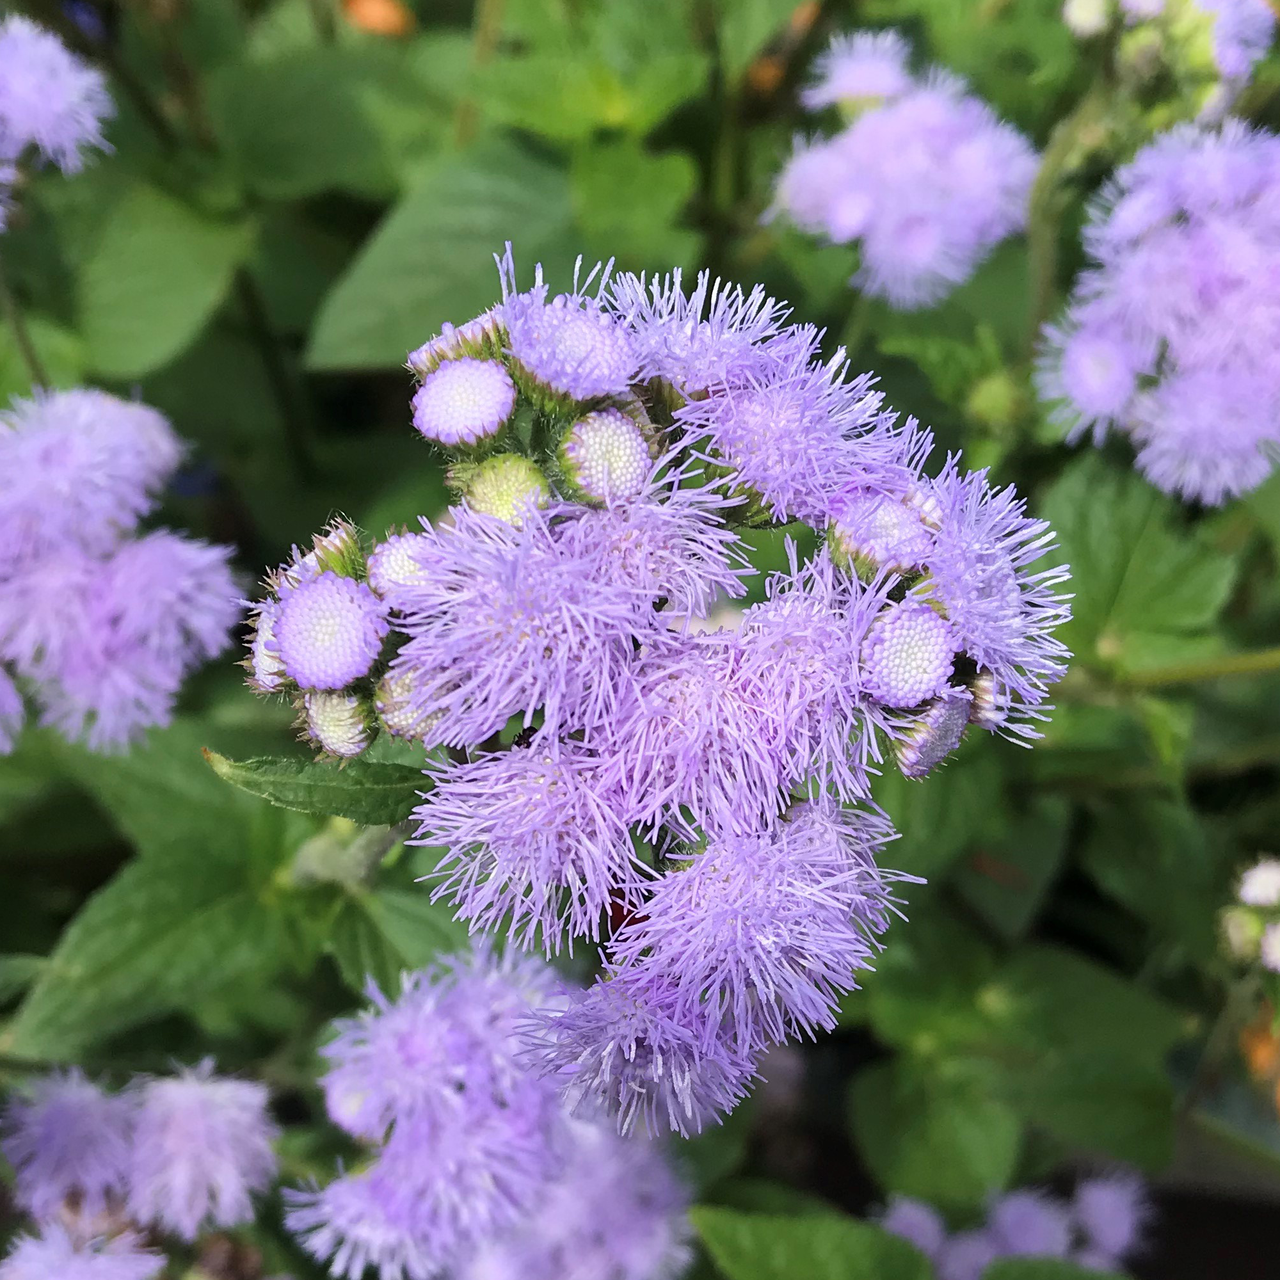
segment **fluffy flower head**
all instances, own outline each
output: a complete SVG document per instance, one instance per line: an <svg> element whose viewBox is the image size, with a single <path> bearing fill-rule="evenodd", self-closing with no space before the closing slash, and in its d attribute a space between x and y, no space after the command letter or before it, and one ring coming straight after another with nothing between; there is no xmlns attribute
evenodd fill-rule
<svg viewBox="0 0 1280 1280"><path fill-rule="evenodd" d="M163 1255L144 1248L140 1242L129 1236L119 1236L107 1241L95 1241L79 1247L60 1225L45 1225L40 1235L20 1237L12 1251L0 1264L0 1280L154 1280L164 1268L166 1261Z"/></svg>
<svg viewBox="0 0 1280 1280"><path fill-rule="evenodd" d="M464 357L444 362L427 375L413 399L413 419L415 427L426 438L448 446L475 444L500 430L515 406L516 392L510 376L500 362Z"/></svg>
<svg viewBox="0 0 1280 1280"><path fill-rule="evenodd" d="M376 660L388 628L380 600L368 586L329 571L289 592L281 602L275 637L285 671L304 689L338 690L367 674Z"/></svg>

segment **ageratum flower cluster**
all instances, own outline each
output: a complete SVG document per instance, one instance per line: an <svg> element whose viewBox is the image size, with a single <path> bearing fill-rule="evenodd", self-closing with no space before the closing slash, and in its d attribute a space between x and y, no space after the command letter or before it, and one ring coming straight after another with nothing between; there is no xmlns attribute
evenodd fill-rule
<svg viewBox="0 0 1280 1280"><path fill-rule="evenodd" d="M920 77L909 70L910 46L894 31L837 36L818 64L818 77L802 98L811 111L837 106L848 122L838 135L799 143L778 180L774 207L800 227L838 244L858 244L861 261L852 283L867 295L888 300L896 308L911 309L935 303L968 278L998 242L1025 227L1028 195L1038 162L1027 140L969 92L963 81L937 67Z"/></svg>
<svg viewBox="0 0 1280 1280"><path fill-rule="evenodd" d="M192 668L223 651L240 610L226 550L164 529L138 533L137 523L153 509L157 494L181 460L183 448L167 420L154 409L92 389L77 389L16 400L0 417L0 543L6 550L0 569L0 755L10 751L26 717L21 687L30 691L43 723L97 751L129 745L147 727L167 723L182 682Z"/></svg>
<svg viewBox="0 0 1280 1280"><path fill-rule="evenodd" d="M1155 21L1166 21L1206 40L1214 66L1224 81L1240 84L1247 78L1253 67L1266 53L1274 37L1277 18L1267 0L1119 0L1119 8L1127 25Z"/></svg>
<svg viewBox="0 0 1280 1280"><path fill-rule="evenodd" d="M145 1241L165 1235L190 1244L204 1231L240 1225L253 1219L253 1195L265 1189L275 1177L274 1126L267 1113L267 1092L260 1084L216 1077L208 1060L172 1078L138 1078L122 1094L107 1094L75 1070L45 1078L8 1106L0 1128L0 1149L16 1171L15 1203L35 1221L38 1233L20 1238L0 1267L0 1280L149 1280L161 1272L166 1260Z"/></svg>
<svg viewBox="0 0 1280 1280"><path fill-rule="evenodd" d="M881 1218L882 1227L915 1245L935 1266L939 1280L980 1280L994 1260L1013 1257L1050 1258L1073 1262L1080 1267L1112 1274L1142 1246L1144 1233L1152 1212L1145 1185L1136 1176L1120 1173L1082 1179L1069 1203L1035 1190L1019 1190L993 1199L983 1226L949 1234L942 1217L931 1205L906 1197L892 1197Z"/></svg>
<svg viewBox="0 0 1280 1280"><path fill-rule="evenodd" d="M294 696L313 740L334 756L358 755L380 730L435 748L415 840L444 850L435 887L471 925L553 953L584 938L603 947L604 977L530 1028L530 1056L585 1108L610 1107L623 1123L688 1131L735 1105L768 1045L833 1026L838 1001L867 965L893 912L892 882L876 860L892 830L867 800L870 773L889 756L912 778L943 762L972 725L1028 740L1067 655L1052 633L1065 616L1062 569L1036 566L1052 537L1013 494L950 461L928 478L929 433L886 410L870 376L851 376L842 352L823 361L816 330L786 322L787 309L758 290L597 272L556 296L538 274L532 290L519 291L508 252L497 307L415 350L414 426L447 452L462 500L434 525L392 535L366 553L353 529L335 525L273 575L257 614L249 677L257 689ZM742 528L802 521L827 542L806 561L793 543L789 569L773 576L734 628L705 622L717 602L743 595L750 569Z"/></svg>
<svg viewBox="0 0 1280 1280"><path fill-rule="evenodd" d="M500 961L484 950L405 977L402 991L394 1001L371 988L372 1008L339 1024L324 1053L331 1065L321 1081L330 1118L366 1150L359 1165L322 1188L291 1192L287 1223L314 1256L329 1263L332 1275L358 1280L371 1268L385 1280L593 1280L668 1280L682 1271L690 1256L685 1210L689 1198L657 1147L642 1139L621 1137L598 1118L567 1115L551 1081L533 1074L519 1061L520 1026L535 1008L565 999L563 986L549 965L510 953Z"/></svg>
<svg viewBox="0 0 1280 1280"><path fill-rule="evenodd" d="M4 229L10 191L17 177L19 161L47 160L69 174L82 168L86 149L107 147L101 128L114 109L102 75L68 50L57 36L21 15L11 15L0 22L0 230Z"/></svg>
<svg viewBox="0 0 1280 1280"><path fill-rule="evenodd" d="M1093 263L1080 277L1063 321L1047 328L1039 373L1039 390L1073 440L1089 432L1097 443L1112 429L1127 433L1137 447L1137 464L1153 483L1168 492L1214 505L1257 487L1275 467L1280 456L1280 301L1273 267L1280 252L1280 137L1230 120L1220 128L1181 126L1157 138L1115 176L1093 208L1084 239Z"/></svg>
<svg viewBox="0 0 1280 1280"><path fill-rule="evenodd" d="M1280 975L1280 858L1263 858L1243 873L1239 881L1235 903L1222 912L1223 933L1229 950L1235 959L1260 965L1263 970Z"/></svg>

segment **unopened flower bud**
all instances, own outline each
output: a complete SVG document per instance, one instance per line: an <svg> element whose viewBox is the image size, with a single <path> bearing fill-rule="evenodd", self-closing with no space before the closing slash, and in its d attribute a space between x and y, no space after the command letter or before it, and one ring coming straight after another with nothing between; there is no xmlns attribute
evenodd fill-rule
<svg viewBox="0 0 1280 1280"><path fill-rule="evenodd" d="M493 516L517 527L523 523L525 513L531 509L544 506L550 497L550 490L543 472L529 459L517 454L500 454L487 459L475 467L466 480L463 496L474 511Z"/></svg>
<svg viewBox="0 0 1280 1280"><path fill-rule="evenodd" d="M429 541L424 535L417 533L390 534L383 542L376 545L368 559L368 581L371 588L380 596L394 603L399 592L422 583L425 579L425 570L415 552Z"/></svg>
<svg viewBox="0 0 1280 1280"><path fill-rule="evenodd" d="M959 745L969 724L971 697L966 691L950 689L942 696L932 701L894 744L895 755L903 776L914 779L922 778L945 760Z"/></svg>
<svg viewBox="0 0 1280 1280"><path fill-rule="evenodd" d="M413 423L420 433L428 439L449 447L473 445L499 432L515 409L516 389L506 368L498 361L464 357L443 363L426 377L413 399Z"/></svg>
<svg viewBox="0 0 1280 1280"><path fill-rule="evenodd" d="M652 461L649 442L634 419L616 408L607 408L582 416L566 433L559 450L559 461L565 478L575 497L596 503L635 497L643 491L652 469Z"/></svg>
<svg viewBox="0 0 1280 1280"><path fill-rule="evenodd" d="M382 678L375 692L375 707L382 727L395 737L430 744L432 731L442 718L442 713L425 711L419 698L414 696L419 684L411 672L397 673L393 671Z"/></svg>
<svg viewBox="0 0 1280 1280"><path fill-rule="evenodd" d="M257 605L252 621L253 633L250 645L250 653L246 665L250 673L248 684L260 693L278 693L289 679L280 657L276 637L280 606L276 601L268 599Z"/></svg>
<svg viewBox="0 0 1280 1280"><path fill-rule="evenodd" d="M329 754L344 759L355 757L367 749L373 739L374 731L371 725L371 706L366 699L355 695L336 692L312 692L305 695L304 706L307 733L313 741Z"/></svg>
<svg viewBox="0 0 1280 1280"><path fill-rule="evenodd" d="M1244 907L1234 906L1222 911L1220 918L1222 936L1229 954L1237 961L1250 962L1258 956L1264 925L1257 913Z"/></svg>
<svg viewBox="0 0 1280 1280"><path fill-rule="evenodd" d="M1062 14L1065 25L1079 38L1086 39L1099 34L1106 29L1110 15L1110 6L1107 0L1065 0Z"/></svg>
<svg viewBox="0 0 1280 1280"><path fill-rule="evenodd" d="M493 360L501 358L505 340L500 321L493 308L459 327L444 323L439 334L408 355L406 364L420 379L424 379L446 361L466 357Z"/></svg>
<svg viewBox="0 0 1280 1280"><path fill-rule="evenodd" d="M330 571L344 577L364 579L367 569L366 555L358 532L352 524L342 519L334 519L321 534L315 535L313 543L315 562L321 571Z"/></svg>
<svg viewBox="0 0 1280 1280"><path fill-rule="evenodd" d="M287 674L304 689L337 690L368 674L377 659L388 628L382 603L368 586L330 572L291 591L281 603L275 633L281 661Z"/></svg>
<svg viewBox="0 0 1280 1280"><path fill-rule="evenodd" d="M951 626L943 616L927 604L916 600L888 605L873 622L863 643L864 687L870 695L888 706L903 708L913 707L943 692L951 674L957 649L957 639Z"/></svg>
<svg viewBox="0 0 1280 1280"><path fill-rule="evenodd" d="M837 501L828 528L828 545L837 564L868 580L883 570L900 573L916 571L932 543L931 534L920 511L895 497L861 490L848 493Z"/></svg>

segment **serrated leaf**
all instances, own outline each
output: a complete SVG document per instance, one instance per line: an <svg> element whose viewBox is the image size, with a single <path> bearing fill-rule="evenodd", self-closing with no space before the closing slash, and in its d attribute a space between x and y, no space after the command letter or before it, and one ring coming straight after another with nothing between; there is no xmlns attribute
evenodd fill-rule
<svg viewBox="0 0 1280 1280"><path fill-rule="evenodd" d="M910 1244L872 1224L832 1212L819 1212L796 1216L745 1213L706 1205L695 1207L689 1215L719 1274L727 1280L858 1280L930 1280L931 1270L926 1258Z"/></svg>
<svg viewBox="0 0 1280 1280"><path fill-rule="evenodd" d="M253 229L249 222L210 217L154 187L135 185L110 210L80 275L79 313L88 366L102 376L124 380L141 376L165 365L193 342L227 293L236 270L252 251Z"/></svg>
<svg viewBox="0 0 1280 1280"><path fill-rule="evenodd" d="M943 1206L974 1208L1010 1183L1018 1159L1022 1125L1014 1110L998 1096L996 1076L981 1064L949 1060L946 1072L903 1059L871 1066L855 1077L849 1096L849 1122L860 1152L881 1186L889 1192L916 1197Z"/></svg>
<svg viewBox="0 0 1280 1280"><path fill-rule="evenodd" d="M1058 534L1059 553L1072 569L1073 617L1058 633L1080 661L1128 672L1170 659L1162 640L1201 641L1216 620L1234 584L1234 562L1178 527L1181 515L1175 504L1131 470L1115 469L1092 450L1064 472L1045 496L1041 511Z"/></svg>
<svg viewBox="0 0 1280 1280"><path fill-rule="evenodd" d="M394 825L407 818L420 801L420 792L427 786L421 770L402 765L369 763L357 760L340 764L329 761L310 761L273 757L236 761L207 749L203 756L216 775L224 781L280 807L310 814L341 817L366 825Z"/></svg>
<svg viewBox="0 0 1280 1280"><path fill-rule="evenodd" d="M564 279L575 255L567 179L563 172L510 143L494 143L438 163L388 215L326 297L312 333L306 360L315 369L387 368L402 365L407 352L429 338L446 321L460 323L492 306L499 293L492 255L511 239L519 265L529 273L535 261L543 260L550 280Z"/></svg>

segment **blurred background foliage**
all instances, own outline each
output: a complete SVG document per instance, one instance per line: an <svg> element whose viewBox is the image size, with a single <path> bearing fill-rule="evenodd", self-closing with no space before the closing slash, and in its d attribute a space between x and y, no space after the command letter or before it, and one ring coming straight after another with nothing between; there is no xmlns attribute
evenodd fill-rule
<svg viewBox="0 0 1280 1280"><path fill-rule="evenodd" d="M1280 479L1216 514L1180 508L1133 473L1124 448L1068 451L1035 402L1028 379L1038 325L1061 300L1079 263L1082 208L1099 181L1177 107L1097 97L1106 69L1062 24L1059 0L477 0L134 0L20 6L109 70L120 113L108 131L115 153L76 178L34 174L2 251L53 383L92 382L159 406L196 447L160 518L237 545L246 586L337 510L379 535L445 504L442 471L408 424L405 351L495 300L494 251L510 238L524 274L540 259L553 283L568 280L578 254L638 270L707 269L748 285L760 281L879 375L890 402L933 426L943 443L1019 486L1055 528L1074 575L1073 665L1045 740L1028 752L983 734L927 784L886 775L877 796L901 830L894 864L923 877L865 990L848 1000L840 1033L805 1052L803 1083L779 1112L776 1085L682 1155L705 1203L698 1226L730 1280L784 1275L908 1277L903 1261L846 1246L860 1225L833 1217L798 1232L792 1255L812 1269L772 1270L757 1214L861 1207L891 1191L929 1198L964 1223L993 1190L1048 1177L1081 1161L1121 1161L1177 1184L1280 1188L1275 1054L1266 1047L1257 989L1221 949L1217 918L1240 868L1280 844L1280 678L1250 654L1280 639ZM396 838L418 775L387 747L378 786L353 765L305 815L227 785L204 760L295 755L286 712L251 697L228 661L193 682L181 721L127 756L99 759L34 732L0 767L0 1069L72 1060L110 1076L208 1054L271 1083L288 1126L284 1167L301 1178L329 1161L314 1084L316 1040L326 1020L356 1003L367 973L383 983L460 941L459 929L413 878L434 861ZM794 91L832 30L888 23L905 30L922 54L959 72L1054 159L1028 236L1007 242L940 307L899 314L848 289L856 255L766 221L772 181L802 121ZM1280 60L1260 66L1242 109L1256 122L1280 126ZM0 401L29 390L12 338L0 331ZM269 1222L261 1240L275 1264L312 1275ZM757 533L763 563L782 563L781 532ZM280 800L287 778L257 785Z"/></svg>

